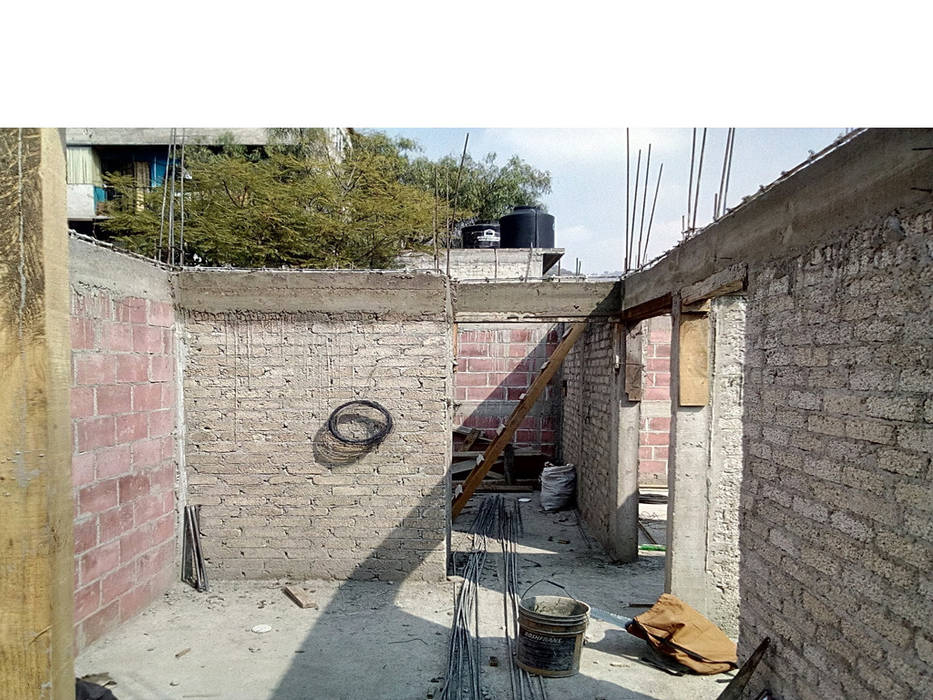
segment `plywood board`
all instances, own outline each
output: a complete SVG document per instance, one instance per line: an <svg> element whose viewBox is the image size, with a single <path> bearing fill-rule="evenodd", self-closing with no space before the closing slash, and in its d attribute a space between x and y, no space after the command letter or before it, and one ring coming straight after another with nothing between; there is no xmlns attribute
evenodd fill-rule
<svg viewBox="0 0 933 700"><path fill-rule="evenodd" d="M679 336L679 405L684 406L706 406L709 399L709 314L682 313L680 317Z"/></svg>

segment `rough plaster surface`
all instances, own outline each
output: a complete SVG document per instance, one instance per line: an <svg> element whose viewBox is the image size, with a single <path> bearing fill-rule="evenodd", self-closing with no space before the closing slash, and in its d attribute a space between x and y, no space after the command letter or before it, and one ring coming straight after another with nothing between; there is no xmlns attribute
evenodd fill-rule
<svg viewBox="0 0 933 700"><path fill-rule="evenodd" d="M452 279L532 279L541 277L547 271L544 267L545 257L558 258L563 254L563 249L451 249L450 254L449 274ZM399 256L397 263L402 270L435 270L435 265L433 253L407 253ZM447 251L441 250L438 255L437 270L447 273Z"/></svg>
<svg viewBox="0 0 933 700"><path fill-rule="evenodd" d="M175 473L179 451L175 439L177 406L174 315L167 272L152 265L76 239L70 239L72 374L71 405L73 450L72 467L75 507L75 645L80 649L129 618L161 595L175 578Z"/></svg>
<svg viewBox="0 0 933 700"><path fill-rule="evenodd" d="M933 324L931 318L933 214L929 210L909 216L896 211L846 229L840 237L805 254L749 272L745 422L747 449L741 511L741 643L748 651L766 635L776 644L760 673L781 697L909 698L933 696L930 668L933 661L933 589L929 573L933 562L933 523L930 455L933 450Z"/></svg>
<svg viewBox="0 0 933 700"><path fill-rule="evenodd" d="M746 301L743 296L725 296L712 300L712 325L714 353L712 357L709 467L707 482L709 510L708 515L706 551L707 608L710 618L718 623L727 634L734 638L738 635L739 607L739 506L743 458L743 430L742 426L745 340L745 317Z"/></svg>
<svg viewBox="0 0 933 700"><path fill-rule="evenodd" d="M613 388L616 378L612 329L608 324L588 324L587 328L565 360L562 369L565 392L562 401L562 461L577 466L577 499L580 512L591 530L604 546L610 547L613 518L616 504L610 471L618 468L611 448Z"/></svg>
<svg viewBox="0 0 933 700"><path fill-rule="evenodd" d="M210 571L218 578L269 578L273 577L442 580L446 572L447 467L450 457L450 421L446 398L450 395L451 344L448 324L444 321L349 319L338 314L188 311L186 318L187 361L184 386L187 424L186 443L189 504L202 504L203 547ZM372 451L346 453L327 432L326 421L335 407L354 399L378 400L392 415L395 429ZM439 317L444 318L444 296L435 299Z"/></svg>

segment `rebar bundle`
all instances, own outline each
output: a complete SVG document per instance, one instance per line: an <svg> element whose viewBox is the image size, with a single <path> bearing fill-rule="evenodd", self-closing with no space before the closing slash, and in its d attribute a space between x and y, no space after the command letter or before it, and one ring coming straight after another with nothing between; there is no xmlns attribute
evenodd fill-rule
<svg viewBox="0 0 933 700"><path fill-rule="evenodd" d="M464 579L456 599L448 655L446 681L438 697L447 700L479 700L483 697L480 679L480 650L478 592L483 573L490 538L497 539L502 552L503 608L512 700L547 700L543 679L532 675L517 665L514 658L518 633L519 571L516 539L524 533L519 501L503 499L501 495L489 495L482 500L471 527L473 539L471 549L461 570L455 571Z"/></svg>

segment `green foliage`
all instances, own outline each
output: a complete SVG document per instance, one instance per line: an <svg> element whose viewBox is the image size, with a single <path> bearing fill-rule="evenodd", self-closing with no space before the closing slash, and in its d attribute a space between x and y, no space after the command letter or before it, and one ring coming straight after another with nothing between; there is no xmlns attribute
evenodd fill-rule
<svg viewBox="0 0 933 700"><path fill-rule="evenodd" d="M457 221L476 220L495 220L509 212L512 206L525 205L543 207L542 197L551 191L550 173L536 169L517 156L513 156L503 165L498 165L496 153L489 153L481 160L476 160L467 153L460 176L459 196L455 191L461 159L453 156L447 156L435 162L422 157L412 161L406 180L428 190L433 190L435 167L437 171L439 196L448 198L452 207L456 201Z"/></svg>
<svg viewBox="0 0 933 700"><path fill-rule="evenodd" d="M389 268L400 251L429 249L437 231L445 232L447 219L497 218L515 204L536 204L540 195L550 190L550 176L515 158L498 167L493 153L480 162L466 159L458 197L453 193L459 161L450 156L434 163L422 157L411 159L416 143L377 132L350 131L348 142L339 146L321 129L270 129L270 144L263 149L249 149L226 142L215 148L187 148L185 156L184 234L185 262L212 266L332 268ZM146 193L137 191L132 176L108 174L104 178L116 193L103 227L120 244L141 254L167 259L169 204L165 204L166 222L162 223L163 200L171 199L162 186ZM181 178L175 185L176 261L180 234ZM435 199L435 166L441 186Z"/></svg>

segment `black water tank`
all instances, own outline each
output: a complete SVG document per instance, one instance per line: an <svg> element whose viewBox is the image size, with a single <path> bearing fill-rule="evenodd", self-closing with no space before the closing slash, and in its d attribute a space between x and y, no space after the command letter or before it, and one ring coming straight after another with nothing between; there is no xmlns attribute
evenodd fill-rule
<svg viewBox="0 0 933 700"><path fill-rule="evenodd" d="M516 206L511 213L499 218L500 230L500 248L554 248L554 216L538 211L534 206Z"/></svg>
<svg viewBox="0 0 933 700"><path fill-rule="evenodd" d="M461 229L463 248L500 248L500 227L498 222L479 222L473 225L465 226Z"/></svg>

